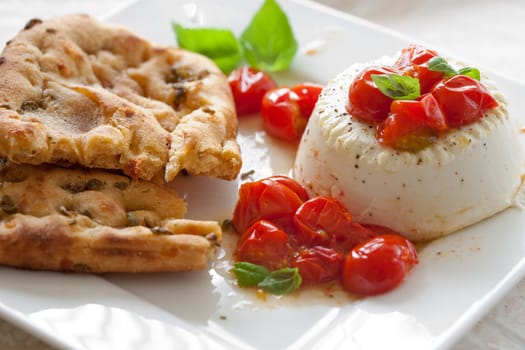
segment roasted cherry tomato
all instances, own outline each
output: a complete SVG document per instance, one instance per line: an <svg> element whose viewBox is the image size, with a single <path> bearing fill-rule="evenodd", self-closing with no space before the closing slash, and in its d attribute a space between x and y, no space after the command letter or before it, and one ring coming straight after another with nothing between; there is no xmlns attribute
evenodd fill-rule
<svg viewBox="0 0 525 350"><path fill-rule="evenodd" d="M263 126L266 131L273 136L283 140L295 142L299 140L304 130L322 89L323 86L307 83L294 86L290 88L286 87L270 90L263 97L261 110L263 121Z"/></svg>
<svg viewBox="0 0 525 350"><path fill-rule="evenodd" d="M334 198L319 196L311 199L303 203L297 211L294 217L294 222L296 230L296 238L299 245L309 247L320 245L320 246L331 247L340 251L347 251L357 244L372 237L372 233L369 231L352 222L351 214Z"/></svg>
<svg viewBox="0 0 525 350"><path fill-rule="evenodd" d="M277 84L269 74L252 67L243 66L231 72L228 77L228 81L233 94L236 106L237 114L242 115L259 112L261 109L261 102L264 95L268 90L276 88Z"/></svg>
<svg viewBox="0 0 525 350"><path fill-rule="evenodd" d="M438 82L442 80L444 76L443 72L428 70L428 63L417 66L416 71L415 77L419 78L420 86L420 93L425 94L429 92Z"/></svg>
<svg viewBox="0 0 525 350"><path fill-rule="evenodd" d="M421 95L427 93L436 83L442 79L444 75L443 72L432 71L428 69L428 61L437 56L437 52L430 50L418 45L410 45L410 46L402 50L400 56L394 65L397 68L403 73L419 79Z"/></svg>
<svg viewBox="0 0 525 350"><path fill-rule="evenodd" d="M329 247L333 234L344 235L348 232L352 222L351 214L335 199L323 196L319 196L311 199L303 203L298 209L294 217L294 222L296 227L297 237L299 244L308 247L319 245Z"/></svg>
<svg viewBox="0 0 525 350"><path fill-rule="evenodd" d="M413 100L397 100L392 103L391 112L385 122L379 125L377 129L377 136L378 142L384 145L392 147L396 149L415 152L420 150L431 144L436 139L435 131L427 124L425 111L421 101Z"/></svg>
<svg viewBox="0 0 525 350"><path fill-rule="evenodd" d="M235 207L232 222L236 230L241 233L245 231L248 226L261 219L265 219L270 220L285 230L293 230L293 217L296 211L308 196L305 189L299 184L292 179L279 176L271 177L254 182L245 183L240 186L239 193L239 198Z"/></svg>
<svg viewBox="0 0 525 350"><path fill-rule="evenodd" d="M485 111L491 108L498 106L498 102L493 98L485 87L478 81L470 77L463 75L456 75L437 84L431 92L434 96L444 113L446 118L447 125L456 128L476 121L480 119Z"/></svg>
<svg viewBox="0 0 525 350"><path fill-rule="evenodd" d="M397 235L381 235L363 243L357 246L348 253L344 260L341 279L344 289L351 293L359 295L375 295L384 293L391 290L400 284L414 265L418 263L417 252L413 245L406 239Z"/></svg>
<svg viewBox="0 0 525 350"><path fill-rule="evenodd" d="M288 257L290 253L290 247L288 243L288 234L270 222L265 220L260 220L251 225L241 236L238 241L235 256L238 261L244 261L265 266L271 270L281 268L288 265Z"/></svg>
<svg viewBox="0 0 525 350"><path fill-rule="evenodd" d="M277 89L268 91L263 97L261 110L263 121L263 126L266 131L273 136L288 141L297 141L301 136L306 126L307 120L302 114L298 102L297 104L298 97L296 93L287 88L279 88Z"/></svg>
<svg viewBox="0 0 525 350"><path fill-rule="evenodd" d="M383 94L376 86L371 77L374 74L400 74L394 68L383 66L374 66L366 69L358 75L350 86L348 98L347 110L352 116L359 120L370 123L383 121L387 118L392 100L391 98Z"/></svg>
<svg viewBox="0 0 525 350"><path fill-rule="evenodd" d="M294 92L288 88L278 88L267 92L263 97L261 110L263 121L263 127L269 134L277 138L288 141L298 141L302 134L306 126L307 118L301 113L301 109L298 103L299 96Z"/></svg>
<svg viewBox="0 0 525 350"><path fill-rule="evenodd" d="M300 183L290 177L284 176L275 175L268 178L261 180L262 181L271 181L279 183L287 187L297 194L302 201L305 201L309 199L309 196L307 191L306 190Z"/></svg>
<svg viewBox="0 0 525 350"><path fill-rule="evenodd" d="M424 110L427 125L435 130L440 131L444 131L448 129L448 127L444 113L439 104L435 98L433 94L427 93L419 99Z"/></svg>
<svg viewBox="0 0 525 350"><path fill-rule="evenodd" d="M394 65L394 67L400 68L399 69L404 72L413 69L415 65L420 65L428 62L433 57L437 56L437 52L425 48L419 45L413 44L406 48L402 49L400 56Z"/></svg>
<svg viewBox="0 0 525 350"><path fill-rule="evenodd" d="M292 87L291 89L298 97L297 101L299 105L301 113L304 117L308 119L311 115L316 103L323 88L323 86L315 84L309 83L304 83Z"/></svg>
<svg viewBox="0 0 525 350"><path fill-rule="evenodd" d="M443 72L432 71L428 69L428 61L432 58L437 56L436 52L417 45L411 45L407 48L403 49L399 58L393 66L397 68L404 74L407 74L419 79L421 94L427 93L436 83L442 79L444 75Z"/></svg>
<svg viewBox="0 0 525 350"><path fill-rule="evenodd" d="M300 250L298 255L292 259L290 266L298 268L304 284L312 284L331 281L339 279L343 258L343 254L333 249L319 246Z"/></svg>

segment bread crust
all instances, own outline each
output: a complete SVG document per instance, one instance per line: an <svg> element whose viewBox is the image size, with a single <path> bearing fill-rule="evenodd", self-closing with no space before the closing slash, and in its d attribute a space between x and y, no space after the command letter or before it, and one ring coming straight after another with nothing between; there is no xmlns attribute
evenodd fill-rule
<svg viewBox="0 0 525 350"><path fill-rule="evenodd" d="M85 15L73 15L42 21L33 19L5 48L0 59L0 135L0 155L12 161L36 165L50 163L68 166L74 164L92 168L119 169L132 178L149 180L160 173L166 181L171 181L181 171L231 180L237 177L241 166L240 150L236 141L237 121L233 99L226 78L213 62L203 56L177 48L156 46L123 28L102 24Z"/></svg>
<svg viewBox="0 0 525 350"><path fill-rule="evenodd" d="M77 169L64 169L53 166L39 166L23 165L1 162L0 179L0 264L29 269L101 273L106 272L130 272L183 271L206 268L221 240L221 229L216 222L182 219L186 212L185 202L168 186L137 180L99 170Z"/></svg>

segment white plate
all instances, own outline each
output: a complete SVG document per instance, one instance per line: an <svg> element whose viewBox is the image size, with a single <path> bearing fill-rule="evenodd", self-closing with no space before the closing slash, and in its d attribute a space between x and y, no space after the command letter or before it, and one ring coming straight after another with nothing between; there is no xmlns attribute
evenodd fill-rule
<svg viewBox="0 0 525 350"><path fill-rule="evenodd" d="M455 342L525 275L525 214L519 210L511 209L454 235L433 242L421 251L420 263L403 285L393 292L383 296L354 301L338 296L332 299L304 293L298 297L272 298L265 302L257 300L251 292L240 291L223 278L227 260L223 255L210 271L175 274L118 275L97 276L25 271L0 267L0 312L2 316L58 347L80 349L149 349L218 348L296 349L305 348L414 349L447 348ZM353 62L370 60L385 54L391 54L408 44L411 40L364 21L312 3L281 0L302 47L291 70L276 77L283 83L306 81L325 82ZM138 1L109 20L127 26L147 38L165 44L175 43L169 24L171 20L231 28L239 34L262 1L166 1ZM253 178L290 172L293 148L273 140L261 132L257 116L242 121L240 140L245 161L243 172L254 169ZM221 220L230 216L235 200L238 181L230 183L199 178L179 180L176 185L188 196L191 217ZM490 73L510 102L510 113L520 116L519 112L525 109L525 87ZM303 54L307 48L318 52L313 55Z"/></svg>

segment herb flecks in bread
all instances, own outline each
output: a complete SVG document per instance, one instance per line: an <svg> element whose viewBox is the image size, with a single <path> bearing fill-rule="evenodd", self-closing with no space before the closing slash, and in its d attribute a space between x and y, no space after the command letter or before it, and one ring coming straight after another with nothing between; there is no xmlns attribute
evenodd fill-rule
<svg viewBox="0 0 525 350"><path fill-rule="evenodd" d="M212 62L203 56L177 48L155 46L125 29L99 23L87 16L73 15L42 21L32 21L4 49L0 66L0 147L0 155L16 162L36 165L46 163L65 165L77 164L94 168L119 169L132 178L149 180L161 172L169 182L183 169L194 174L210 176L231 180L237 176L241 166L240 150L236 142L237 122L234 105L226 78Z"/></svg>
<svg viewBox="0 0 525 350"><path fill-rule="evenodd" d="M65 169L49 166L18 165L7 163L1 166L0 177L0 264L24 268L84 272L130 272L179 271L205 268L221 237L221 230L217 222L182 219L186 211L185 202L172 190L164 186L98 170L74 169Z"/></svg>

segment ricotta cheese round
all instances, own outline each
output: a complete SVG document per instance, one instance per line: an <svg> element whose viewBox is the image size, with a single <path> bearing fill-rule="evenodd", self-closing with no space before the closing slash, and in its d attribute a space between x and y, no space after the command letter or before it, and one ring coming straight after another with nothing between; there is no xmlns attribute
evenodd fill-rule
<svg viewBox="0 0 525 350"><path fill-rule="evenodd" d="M339 75L323 89L300 143L294 166L294 177L313 194L330 196L339 199L358 222L387 226L415 241L427 240L448 234L484 219L512 205L521 186L524 162L517 126L508 116L506 100L500 91L485 76L480 79L500 105L490 110L478 121L440 135L435 143L417 152L400 151L380 145L375 138L375 126L355 120L346 110L349 87L358 73L371 64L355 64ZM383 58L372 64L392 64L395 58Z"/></svg>

